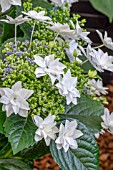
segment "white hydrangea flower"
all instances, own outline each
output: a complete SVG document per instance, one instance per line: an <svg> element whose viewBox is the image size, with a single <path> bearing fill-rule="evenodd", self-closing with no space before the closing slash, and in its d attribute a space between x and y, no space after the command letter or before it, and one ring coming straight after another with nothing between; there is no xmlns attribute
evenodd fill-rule
<svg viewBox="0 0 113 170"><path fill-rule="evenodd" d="M89 54L91 62L96 69L100 72L104 72L104 70L107 70L113 72L113 63L112 65L113 61L113 56L109 56L107 52L105 53L100 49L99 48L97 52L95 49L92 49L92 53L91 51Z"/></svg>
<svg viewBox="0 0 113 170"><path fill-rule="evenodd" d="M113 43L111 38L109 37L108 36L106 30L104 36L102 36L102 33L98 30L96 30L103 44L108 48L112 50L113 50Z"/></svg>
<svg viewBox="0 0 113 170"><path fill-rule="evenodd" d="M68 4L70 7L72 3L77 2L79 1L77 0L51 0L52 4L56 5L54 6L59 6L60 7L67 3L68 3Z"/></svg>
<svg viewBox="0 0 113 170"><path fill-rule="evenodd" d="M11 89L9 88L0 88L0 94L2 97L0 99L0 103L4 103L3 104L2 110L7 112L6 113L6 114L8 118L11 114L16 113L14 114L19 114L20 116L27 117L28 115L28 110L30 110L28 102L26 100L32 95L34 91L33 90L29 90L24 88L22 88L22 85L20 81L19 81L17 82L13 85Z"/></svg>
<svg viewBox="0 0 113 170"><path fill-rule="evenodd" d="M78 43L75 42L75 40L73 40L69 42L69 48L65 48L66 52L67 55L71 63L73 63L75 59L74 55L73 54L75 49L77 53L77 56L82 55L80 50L78 48ZM82 61L78 58L76 56L76 60L81 63Z"/></svg>
<svg viewBox="0 0 113 170"><path fill-rule="evenodd" d="M58 133L58 128L56 127L56 123L54 122L55 118L55 117L54 115L50 115L45 118L44 120L39 116L35 115L34 118L34 122L35 124L38 128L35 133L35 141L38 142L44 138L45 141L47 146L49 146L52 138L52 140L55 140L56 138L56 133Z"/></svg>
<svg viewBox="0 0 113 170"><path fill-rule="evenodd" d="M67 105L69 105L71 102L76 105L77 103L77 97L80 97L80 93L79 92L76 88L77 84L77 78L75 77L71 77L71 73L69 69L66 74L63 75L63 79L62 77L59 81L60 82L56 84L56 87L59 89L59 93L63 96L65 96L67 101Z"/></svg>
<svg viewBox="0 0 113 170"><path fill-rule="evenodd" d="M6 16L7 19L1 19L0 21L1 21L11 24L15 24L16 26L28 21L29 21L29 18L27 17L23 17L23 15L21 15L17 17L14 19L11 17L7 15Z"/></svg>
<svg viewBox="0 0 113 170"><path fill-rule="evenodd" d="M42 11L38 13L36 11L32 10L27 13L23 11L22 13L28 16L33 19L38 20L43 22L47 20L51 20L51 18L47 16L45 16L45 11Z"/></svg>
<svg viewBox="0 0 113 170"><path fill-rule="evenodd" d="M67 24L62 24L58 22L56 23L49 23L53 26L47 26L47 28L58 33L58 35L60 35L65 39L71 39L69 38L73 39L75 32L75 30L71 30L68 24L66 23Z"/></svg>
<svg viewBox="0 0 113 170"><path fill-rule="evenodd" d="M73 38L77 40L80 40L81 39L85 41L90 44L92 43L91 40L86 36L91 32L83 32L83 31L78 22L77 20L76 22L75 35Z"/></svg>
<svg viewBox="0 0 113 170"><path fill-rule="evenodd" d="M103 122L101 124L102 127L107 130L111 132L109 133L112 133L113 135L113 112L110 114L109 110L106 108L105 107L104 114L105 115L101 116L103 120Z"/></svg>
<svg viewBox="0 0 113 170"><path fill-rule="evenodd" d="M88 81L88 85L90 85L90 93L92 96L96 95L100 96L101 94L105 95L109 92L105 90L109 90L108 89L107 87L103 87L103 84L101 80L97 80L97 81L94 79Z"/></svg>
<svg viewBox="0 0 113 170"><path fill-rule="evenodd" d="M77 121L75 120L74 120L70 122L67 120L66 119L65 126L61 123L59 131L59 135L55 142L57 147L57 149L59 149L63 148L65 152L67 152L69 148L69 147L73 149L77 149L78 147L76 139L82 136L83 134L81 131L76 129L78 124L77 125Z"/></svg>
<svg viewBox="0 0 113 170"><path fill-rule="evenodd" d="M17 5L21 6L21 0L0 0L0 4L2 9L2 12L4 12L10 8L12 4L13 5Z"/></svg>
<svg viewBox="0 0 113 170"><path fill-rule="evenodd" d="M45 76L47 73L50 77L52 82L52 86L53 85L56 79L59 78L60 74L64 74L63 69L67 67L66 66L60 62L59 63L59 58L55 59L54 58L54 54L47 56L44 58L41 57L37 55L34 56L35 60L33 61L39 66L36 70L35 73L37 78L42 77L40 76Z"/></svg>

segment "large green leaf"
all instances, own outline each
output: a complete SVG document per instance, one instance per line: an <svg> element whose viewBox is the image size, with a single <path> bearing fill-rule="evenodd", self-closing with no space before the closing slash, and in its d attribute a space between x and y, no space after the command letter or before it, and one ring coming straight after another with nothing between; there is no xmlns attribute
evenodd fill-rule
<svg viewBox="0 0 113 170"><path fill-rule="evenodd" d="M15 154L24 149L30 147L28 146L33 146L35 142L34 139L35 132L37 128L34 124L31 117L26 118L16 115L12 114L14 115L12 115L6 119L5 124L4 123L6 135L7 136L9 141L11 144L13 151L14 155Z"/></svg>
<svg viewBox="0 0 113 170"><path fill-rule="evenodd" d="M31 168L26 164L22 161L17 159L0 159L0 170L31 170Z"/></svg>
<svg viewBox="0 0 113 170"><path fill-rule="evenodd" d="M90 132L84 125L80 124L79 123L78 129L82 131L84 135L78 139L77 138L78 148L76 150L70 149L65 153L63 149L59 150L57 149L54 141L51 142L50 149L53 157L56 162L58 163L62 170L99 170L98 152L98 147L94 138L91 134Z"/></svg>
<svg viewBox="0 0 113 170"><path fill-rule="evenodd" d="M50 153L49 146L48 148L43 140L33 146L29 148L22 151L20 155L25 159L34 159L32 160L37 159L38 159L43 156L49 153Z"/></svg>
<svg viewBox="0 0 113 170"><path fill-rule="evenodd" d="M102 122L101 116L102 116L104 112L104 108L103 105L100 104L100 102L95 101L91 99L91 98L84 95L83 94L79 100L78 98L78 104L76 105L71 104L67 106L66 107L65 113L62 115L58 115L62 118L60 119L70 119L72 118L77 119L88 127L92 132L93 133L98 133L101 129L101 120Z"/></svg>
<svg viewBox="0 0 113 170"><path fill-rule="evenodd" d="M112 22L113 18L113 0L90 0L91 3L94 8L100 12L104 14L108 17L110 22Z"/></svg>

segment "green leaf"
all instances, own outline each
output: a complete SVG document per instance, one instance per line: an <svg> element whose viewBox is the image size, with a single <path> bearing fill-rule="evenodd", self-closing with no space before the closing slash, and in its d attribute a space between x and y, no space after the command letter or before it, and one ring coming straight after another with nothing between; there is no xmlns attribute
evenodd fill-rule
<svg viewBox="0 0 113 170"><path fill-rule="evenodd" d="M29 158L34 160L35 158L35 160L38 159L43 156L49 153L50 153L49 146L48 148L43 140L42 140L37 144L36 144L33 146L29 148L22 151L20 155L25 159L29 159Z"/></svg>
<svg viewBox="0 0 113 170"><path fill-rule="evenodd" d="M0 159L0 170L31 170L31 168L26 164L22 161L17 159Z"/></svg>
<svg viewBox="0 0 113 170"><path fill-rule="evenodd" d="M110 22L112 22L113 18L113 0L90 0L91 3L94 8L108 17Z"/></svg>
<svg viewBox="0 0 113 170"><path fill-rule="evenodd" d="M6 113L2 111L2 104L0 104L0 133L2 133L3 135L4 131L3 124L4 124L6 117Z"/></svg>
<svg viewBox="0 0 113 170"><path fill-rule="evenodd" d="M59 165L60 166L62 170L99 170L99 162L98 158L99 154L98 151L98 147L94 138L93 135L92 136L90 132L83 124L79 124L78 129L82 131L84 135L78 139L77 138L78 148L74 150L73 149L69 149L68 152L65 153L63 149L59 150L56 147L56 145L54 141L51 142L50 147L51 152L54 159Z"/></svg>
<svg viewBox="0 0 113 170"><path fill-rule="evenodd" d="M7 136L9 141L11 144L13 151L14 155L15 154L24 149L34 145L35 142L34 139L35 132L37 128L34 124L31 117L30 116L27 118L22 117L18 115L14 115L14 114L12 115L6 119L5 124L4 123L6 135Z"/></svg>
<svg viewBox="0 0 113 170"><path fill-rule="evenodd" d="M71 104L67 106L66 105L65 113L63 115L59 115L61 119L65 120L66 119L76 119L78 120L87 126L94 134L99 132L101 129L101 123L102 121L101 116L102 116L104 112L104 108L103 105L100 104L100 102L95 101L91 99L91 98L84 95L83 94L79 100L78 98L78 104L76 105Z"/></svg>
<svg viewBox="0 0 113 170"><path fill-rule="evenodd" d="M42 8L51 9L53 7L52 4L44 0L32 0L32 3L34 8L38 6L41 6Z"/></svg>
<svg viewBox="0 0 113 170"><path fill-rule="evenodd" d="M92 66L92 65L87 59L84 55L80 55L82 56L78 56L79 59L83 61L83 63L81 67L85 72L86 73L88 73L89 70L93 70L92 71L96 69Z"/></svg>

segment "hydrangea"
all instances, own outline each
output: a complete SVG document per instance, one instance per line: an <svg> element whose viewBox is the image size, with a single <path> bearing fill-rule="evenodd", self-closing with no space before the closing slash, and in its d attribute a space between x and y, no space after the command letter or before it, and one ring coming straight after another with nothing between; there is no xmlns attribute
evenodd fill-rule
<svg viewBox="0 0 113 170"><path fill-rule="evenodd" d="M55 140L56 138L56 133L58 133L58 127L57 129L55 121L55 117L54 115L50 115L45 118L44 120L39 116L35 115L33 119L34 119L34 122L35 124L38 128L36 132L35 133L35 141L38 142L44 138L45 141L47 146L49 146L51 141L51 140Z"/></svg>
<svg viewBox="0 0 113 170"><path fill-rule="evenodd" d="M107 108L105 108L104 113L104 114L105 115L101 116L103 121L101 124L101 126L105 129L111 131L109 132L113 134L113 111L111 114Z"/></svg>
<svg viewBox="0 0 113 170"><path fill-rule="evenodd" d="M96 95L100 96L101 94L105 95L109 92L107 90L109 89L107 87L103 87L103 85L102 81L98 80L97 81L94 79L93 79L88 81L88 85L90 86L90 94L94 96L95 95Z"/></svg>
<svg viewBox="0 0 113 170"><path fill-rule="evenodd" d="M6 15L7 19L3 19L1 20L0 21L5 22L10 24L14 24L19 25L27 21L29 21L29 18L27 17L23 17L23 15L21 15L17 17L14 19L11 17L7 15L7 17Z"/></svg>
<svg viewBox="0 0 113 170"><path fill-rule="evenodd" d="M69 48L65 48L66 52L67 55L71 63L73 63L75 59L74 54L73 54L76 49L77 55L77 56L81 55L81 52L78 47L78 43L75 42L75 40L73 40L69 42ZM82 61L78 58L76 56L76 60L81 63Z"/></svg>
<svg viewBox="0 0 113 170"><path fill-rule="evenodd" d="M65 96L67 101L67 105L69 105L71 102L76 105L77 103L77 97L80 97L80 93L79 92L76 88L77 84L77 79L76 77L72 77L71 74L70 70L68 70L66 74L63 75L63 78L60 78L59 83L56 84L56 86L59 90L59 93L63 96Z"/></svg>
<svg viewBox="0 0 113 170"><path fill-rule="evenodd" d="M60 35L65 39L70 39L71 38L72 40L75 33L75 30L71 30L68 24L67 23L63 24L62 24L58 22L56 23L51 23L52 26L47 26L47 28L53 31L58 33L58 35Z"/></svg>
<svg viewBox="0 0 113 170"><path fill-rule="evenodd" d="M104 36L102 36L102 33L98 30L96 30L103 44L104 45L108 48L112 50L113 50L113 43L111 38L109 37L108 36L106 30Z"/></svg>
<svg viewBox="0 0 113 170"><path fill-rule="evenodd" d="M39 12L39 13L33 10L32 10L27 13L23 11L22 13L28 16L33 19L41 21L43 21L43 22L47 20L51 20L51 18L47 16L45 16L45 11L43 11Z"/></svg>
<svg viewBox="0 0 113 170"><path fill-rule="evenodd" d="M17 82L13 85L11 89L9 88L0 88L0 94L2 97L0 99L0 103L4 103L3 104L2 110L7 112L6 113L6 114L8 118L11 114L16 113L14 114L19 114L20 116L27 117L28 115L28 111L30 110L28 102L26 100L32 95L34 91L32 90L28 90L24 88L22 88L22 85L20 81L19 81Z"/></svg>
<svg viewBox="0 0 113 170"><path fill-rule="evenodd" d="M89 53L90 58L91 62L96 69L100 72L103 72L105 70L112 71L113 73L113 63L112 65L113 61L113 56L109 56L107 52L105 53L100 49L99 48L97 52L95 49L92 49L92 52Z"/></svg>
<svg viewBox="0 0 113 170"><path fill-rule="evenodd" d="M47 57L43 58L37 55L34 56L35 60L33 61L39 66L36 70L35 73L37 78L42 77L40 76L45 76L47 73L50 77L53 85L55 81L55 80L59 78L60 74L61 74L65 73L63 71L64 68L66 68L66 66L60 62L59 61L58 57L57 59L54 59L54 53L53 55L45 56Z"/></svg>
<svg viewBox="0 0 113 170"><path fill-rule="evenodd" d="M76 129L78 124L77 123L77 122L78 121L74 120L70 122L67 120L66 119L65 126L61 123L60 126L59 131L59 135L55 142L57 146L57 149L59 149L63 148L65 152L67 152L69 148L69 147L73 149L77 149L78 147L78 145L76 139L82 136L83 134L81 131Z"/></svg>
<svg viewBox="0 0 113 170"><path fill-rule="evenodd" d="M83 32L83 30L80 26L78 21L76 21L76 25L75 34L73 38L77 40L80 40L81 39L85 41L90 44L91 42L91 40L86 36L91 32Z"/></svg>
<svg viewBox="0 0 113 170"><path fill-rule="evenodd" d="M77 2L79 1L77 0L51 0L51 1L55 6L59 6L60 7L64 5L65 3L69 3L68 4L70 7L72 3Z"/></svg>
<svg viewBox="0 0 113 170"><path fill-rule="evenodd" d="M10 8L12 4L13 5L17 5L21 6L21 0L0 0L0 4L2 9L2 12L4 12Z"/></svg>

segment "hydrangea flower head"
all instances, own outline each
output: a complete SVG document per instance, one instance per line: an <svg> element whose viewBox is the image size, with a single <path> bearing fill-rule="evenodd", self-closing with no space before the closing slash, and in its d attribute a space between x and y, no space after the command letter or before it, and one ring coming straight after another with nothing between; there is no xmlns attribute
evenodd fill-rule
<svg viewBox="0 0 113 170"><path fill-rule="evenodd" d="M56 84L56 86L59 90L59 93L63 96L65 96L67 101L67 105L69 105L71 102L76 105L77 103L77 97L80 97L80 93L79 92L76 88L77 84L77 79L76 77L72 77L71 74L70 70L68 70L66 74L63 75L63 79L62 77L59 81L60 82Z"/></svg>
<svg viewBox="0 0 113 170"><path fill-rule="evenodd" d="M51 145L50 144L51 139L54 140L56 139L56 133L58 133L58 128L56 127L56 123L54 121L55 119L55 117L56 116L52 115L47 116L44 120L39 116L35 115L34 118L34 122L35 124L38 128L36 132L35 133L35 141L38 142L44 138L45 141L47 146Z"/></svg>
<svg viewBox="0 0 113 170"><path fill-rule="evenodd" d="M42 11L38 13L36 11L32 10L27 13L23 11L22 13L28 16L33 19L38 20L43 22L47 20L51 20L51 18L47 16L45 16L45 11Z"/></svg>
<svg viewBox="0 0 113 170"><path fill-rule="evenodd" d="M0 4L2 9L2 12L4 12L10 8L12 4L13 5L17 5L21 6L21 0L0 0Z"/></svg>
<svg viewBox="0 0 113 170"><path fill-rule="evenodd" d="M108 36L106 30L104 36L102 36L102 33L98 30L96 30L103 44L108 48L112 50L113 50L113 43L111 38L109 37Z"/></svg>
<svg viewBox="0 0 113 170"><path fill-rule="evenodd" d="M101 124L103 128L110 131L110 133L112 133L113 135L113 111L111 114L107 108L105 108L104 113L104 114L105 115L101 116L103 120L103 122Z"/></svg>
<svg viewBox="0 0 113 170"><path fill-rule="evenodd" d="M63 71L64 68L66 68L66 66L60 62L59 61L58 57L57 59L54 59L54 53L53 55L45 56L47 57L43 58L37 55L34 56L35 60L33 61L39 66L36 70L35 73L37 78L42 77L40 76L45 76L47 73L50 77L53 85L55 81L60 75L61 74L65 73Z"/></svg>
<svg viewBox="0 0 113 170"><path fill-rule="evenodd" d="M90 85L90 93L92 96L96 95L100 96L101 94L105 95L109 92L107 90L109 89L107 87L103 87L103 84L101 80L97 80L97 81L94 79L88 81L88 85Z"/></svg>
<svg viewBox="0 0 113 170"><path fill-rule="evenodd" d="M60 125L59 134L59 135L55 142L57 146L57 149L59 149L63 148L65 152L67 152L69 148L69 147L73 149L77 149L78 147L78 145L76 139L82 136L83 134L81 131L76 129L77 128L77 124L78 125L76 120L74 120L70 122L67 120L66 119L65 126L61 123Z"/></svg>
<svg viewBox="0 0 113 170"><path fill-rule="evenodd" d="M11 114L16 113L14 114L19 114L20 116L27 117L28 115L28 110L30 110L28 102L26 100L32 95L34 91L33 90L29 90L22 88L22 85L20 81L17 82L13 85L11 89L9 88L0 88L0 94L2 97L0 99L0 103L4 103L3 104L2 110L7 112L6 113L6 114L8 118Z"/></svg>

